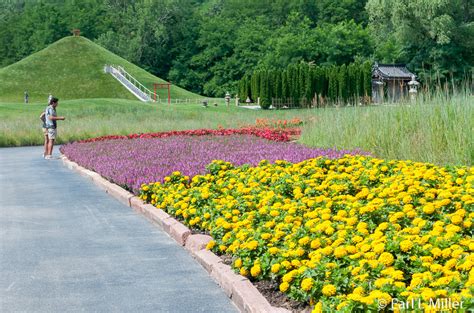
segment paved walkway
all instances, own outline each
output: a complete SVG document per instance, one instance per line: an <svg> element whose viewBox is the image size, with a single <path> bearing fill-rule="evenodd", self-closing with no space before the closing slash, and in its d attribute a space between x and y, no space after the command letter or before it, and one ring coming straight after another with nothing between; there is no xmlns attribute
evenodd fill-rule
<svg viewBox="0 0 474 313"><path fill-rule="evenodd" d="M62 160L42 160L42 147L0 148L0 312L208 312L236 312L237 310L223 292L212 280L198 263L162 231L151 224L143 217L97 188L93 183L63 166Z"/></svg>

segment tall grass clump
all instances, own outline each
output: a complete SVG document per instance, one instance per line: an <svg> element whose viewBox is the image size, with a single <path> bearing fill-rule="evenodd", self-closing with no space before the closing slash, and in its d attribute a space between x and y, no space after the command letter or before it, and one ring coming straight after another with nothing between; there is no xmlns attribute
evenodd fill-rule
<svg viewBox="0 0 474 313"><path fill-rule="evenodd" d="M474 100L468 89L452 94L441 93L426 95L420 95L416 102L407 102L394 105L324 109L319 112L314 119L303 128L300 140L304 144L321 147L333 147L350 149L358 147L373 153L378 157L392 159L408 159L445 165L472 165L474 158Z"/></svg>

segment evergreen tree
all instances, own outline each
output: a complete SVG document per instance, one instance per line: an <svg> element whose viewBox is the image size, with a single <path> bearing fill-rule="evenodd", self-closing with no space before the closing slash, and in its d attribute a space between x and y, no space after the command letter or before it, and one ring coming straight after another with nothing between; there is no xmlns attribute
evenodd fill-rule
<svg viewBox="0 0 474 313"><path fill-rule="evenodd" d="M248 76L247 75L243 77L239 83L239 98L244 101L246 100L249 95L248 92L247 87L248 83L247 85Z"/></svg>
<svg viewBox="0 0 474 313"><path fill-rule="evenodd" d="M260 107L263 109L267 109L271 106L271 101L269 91L269 74L266 70L261 72L260 81L260 88L259 92L260 96Z"/></svg>
<svg viewBox="0 0 474 313"><path fill-rule="evenodd" d="M249 99L253 99L251 91L251 82L250 77L247 77L246 84L246 92L247 96ZM247 99L246 97L245 101Z"/></svg>
<svg viewBox="0 0 474 313"><path fill-rule="evenodd" d="M253 98L252 99L255 103L257 100L257 99L260 95L260 71L256 71L252 76L251 93Z"/></svg>
<svg viewBox="0 0 474 313"><path fill-rule="evenodd" d="M363 75L364 95L368 97L371 97L372 95L372 63L368 61L366 61L363 65L363 72L362 70Z"/></svg>
<svg viewBox="0 0 474 313"><path fill-rule="evenodd" d="M282 101L286 103L287 99L290 97L289 90L288 73L288 69L282 71L281 76L282 85L281 86L281 97Z"/></svg>
<svg viewBox="0 0 474 313"><path fill-rule="evenodd" d="M281 98L282 96L282 71L280 70L276 70L274 75L274 87L273 94L275 98Z"/></svg>
<svg viewBox="0 0 474 313"><path fill-rule="evenodd" d="M333 67L328 68L328 97L331 101L336 102L338 97L338 76L337 67L335 66L331 66Z"/></svg>
<svg viewBox="0 0 474 313"><path fill-rule="evenodd" d="M338 101L345 102L346 102L347 98L347 69L345 64L344 64L339 67L338 72Z"/></svg>
<svg viewBox="0 0 474 313"><path fill-rule="evenodd" d="M305 77L305 87L304 96L307 102L307 105L310 106L314 95L314 91L313 86L314 85L313 80L313 72L312 70L308 65L306 70Z"/></svg>

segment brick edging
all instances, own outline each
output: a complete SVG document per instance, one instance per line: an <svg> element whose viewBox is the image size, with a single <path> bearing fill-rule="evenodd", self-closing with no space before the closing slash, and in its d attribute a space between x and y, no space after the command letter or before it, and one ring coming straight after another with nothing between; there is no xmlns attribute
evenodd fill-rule
<svg viewBox="0 0 474 313"><path fill-rule="evenodd" d="M209 236L200 234L192 234L190 229L175 219L165 212L149 204L145 204L142 200L117 185L110 182L102 177L98 173L85 169L76 163L71 161L65 156L61 154L61 158L65 166L77 172L82 176L88 178L100 188L124 204L132 208L139 213L143 215L153 223L162 229L180 245L184 247L209 274L223 290L241 312L250 313L287 313L292 312L286 309L271 306L267 300L247 278L235 273L230 266L223 263L222 259L206 248L207 243L213 239Z"/></svg>

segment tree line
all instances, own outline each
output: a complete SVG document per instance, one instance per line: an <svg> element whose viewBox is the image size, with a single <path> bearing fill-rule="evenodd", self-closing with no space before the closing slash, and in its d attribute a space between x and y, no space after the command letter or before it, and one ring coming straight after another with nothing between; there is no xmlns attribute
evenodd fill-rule
<svg viewBox="0 0 474 313"><path fill-rule="evenodd" d="M343 1L329 0L307 1L291 0L104 0L17 0L0 2L0 68L12 64L69 34L72 29L79 28L82 35L154 74L194 92L209 96L222 97L226 91L237 93L242 78L256 71L277 71L302 62L338 67L356 62L404 63L424 81L462 79L471 73L474 62L474 9L469 0L441 0L437 1L417 0L347 0Z"/></svg>
<svg viewBox="0 0 474 313"><path fill-rule="evenodd" d="M293 64L282 70L258 70L251 74L243 77L239 83L239 98L243 101L259 102L262 108L267 109L270 105L277 106L299 107L322 106L337 103L364 103L370 101L372 84L371 80L372 64L368 62L361 63L356 62L348 65L334 66L316 66L307 63Z"/></svg>

